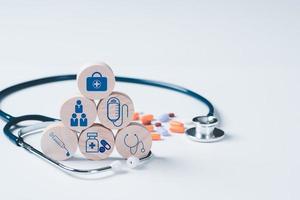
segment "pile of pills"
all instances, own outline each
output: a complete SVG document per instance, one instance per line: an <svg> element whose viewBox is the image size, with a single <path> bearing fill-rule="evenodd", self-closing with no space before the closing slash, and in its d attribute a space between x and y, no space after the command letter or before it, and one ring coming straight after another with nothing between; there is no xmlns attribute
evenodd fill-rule
<svg viewBox="0 0 300 200"><path fill-rule="evenodd" d="M162 137L167 137L172 135L169 133L177 133L181 134L185 132L185 124L177 120L175 120L175 116L176 117L174 113L166 113L159 115L156 118L154 115L150 114L146 114L135 112L133 115L133 120L142 124L143 124L150 133L153 141L157 141L162 139Z"/></svg>
<svg viewBox="0 0 300 200"><path fill-rule="evenodd" d="M55 160L65 160L71 158L75 153L78 147L82 155L88 159L93 160L99 160L107 158L113 151L115 147L120 155L125 158L133 157L140 158L145 157L150 151L152 143L151 135L148 127L136 122L131 122L135 115L133 103L129 96L120 92L113 91L115 84L115 77L110 67L104 63L100 63L84 68L77 76L77 80L78 88L82 96L73 97L67 100L62 106L60 112L60 116L61 122L54 123L45 129L41 141L41 147L43 152L49 157ZM150 117L143 119L153 121ZM96 123L97 118L100 123Z"/></svg>

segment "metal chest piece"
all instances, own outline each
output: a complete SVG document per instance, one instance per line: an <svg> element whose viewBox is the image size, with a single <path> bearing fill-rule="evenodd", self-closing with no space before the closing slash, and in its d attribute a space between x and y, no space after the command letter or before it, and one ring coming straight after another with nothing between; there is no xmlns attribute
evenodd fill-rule
<svg viewBox="0 0 300 200"><path fill-rule="evenodd" d="M222 130L217 128L216 127L218 123L218 119L216 117L212 116L198 116L194 118L193 117L193 121L196 125L196 127L193 127L186 130L186 134L190 139L195 141L204 143L215 142L219 141L223 139L226 133Z"/></svg>

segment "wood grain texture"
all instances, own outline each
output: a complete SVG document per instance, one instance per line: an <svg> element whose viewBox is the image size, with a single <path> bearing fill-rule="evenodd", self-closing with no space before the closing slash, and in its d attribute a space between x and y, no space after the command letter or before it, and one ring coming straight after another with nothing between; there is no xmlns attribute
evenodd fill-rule
<svg viewBox="0 0 300 200"><path fill-rule="evenodd" d="M112 70L107 64L103 63L98 63L100 64L89 65L91 66L84 67L84 69L77 74L77 83L79 90L83 96L87 97L87 98L95 100L99 100L104 98L108 96L113 90L115 85L115 76Z"/></svg>
<svg viewBox="0 0 300 200"><path fill-rule="evenodd" d="M88 159L95 160L99 160L107 158L113 151L115 142L113 132L109 129L99 124L94 124L94 125L84 131L80 134L79 141L79 148L82 154Z"/></svg>
<svg viewBox="0 0 300 200"><path fill-rule="evenodd" d="M73 97L67 100L62 106L60 112L60 118L65 126L75 131L80 132L86 129L92 125L93 125L97 117L97 111L95 103L89 99L79 96L77 97Z"/></svg>
<svg viewBox="0 0 300 200"><path fill-rule="evenodd" d="M45 155L55 160L66 160L72 157L75 153L77 149L78 145L78 138L77 133L65 127L60 121L56 123L49 126L45 129L41 139L41 148Z"/></svg>
<svg viewBox="0 0 300 200"><path fill-rule="evenodd" d="M116 148L120 155L125 158L132 156L139 158L145 157L149 152L151 148L152 144L152 140L151 135L147 129L141 124L134 122L132 122L126 127L118 131L115 141Z"/></svg>
<svg viewBox="0 0 300 200"><path fill-rule="evenodd" d="M101 123L102 124L106 127L112 129L121 129L127 126L132 120L132 119L134 112L134 106L132 101L129 96L123 93L119 92L114 92L106 98L100 101L97 108L98 112L98 116Z"/></svg>

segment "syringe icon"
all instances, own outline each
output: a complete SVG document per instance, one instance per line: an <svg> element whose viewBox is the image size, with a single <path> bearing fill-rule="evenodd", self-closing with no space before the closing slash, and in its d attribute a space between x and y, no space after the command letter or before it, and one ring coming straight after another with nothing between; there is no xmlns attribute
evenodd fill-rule
<svg viewBox="0 0 300 200"><path fill-rule="evenodd" d="M49 135L54 142L60 147L66 151L66 156L70 156L70 153L63 142L62 143L61 139L59 139L52 131Z"/></svg>

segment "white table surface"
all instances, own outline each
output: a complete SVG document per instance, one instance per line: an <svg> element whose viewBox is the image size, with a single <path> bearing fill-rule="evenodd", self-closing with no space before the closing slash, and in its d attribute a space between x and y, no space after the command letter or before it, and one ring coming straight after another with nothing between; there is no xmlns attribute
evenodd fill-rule
<svg viewBox="0 0 300 200"><path fill-rule="evenodd" d="M120 174L104 174L98 177L76 178L65 174L43 161L10 143L4 135L0 134L0 199L41 199L45 200L62 199L199 199L248 200L259 199L266 200L299 199L300 167L299 151L300 129L299 60L300 30L299 21L300 5L298 1L132 1L0 1L0 84L1 88L23 81L44 76L77 72L85 62L104 61L111 65L115 74L167 81L188 87L202 94L213 102L222 121L221 125L227 133L227 138L218 143L206 144L192 142L183 135L176 135L159 142L154 142L153 149L155 156L148 164L136 170L129 170ZM134 101L137 110L155 114L173 111L182 118L188 118L208 112L205 107L189 97L162 90L118 83L116 89L128 93ZM0 106L15 116L33 113L44 114L57 117L61 103L67 98L77 94L76 84L70 82L62 84L49 85L28 90L9 97ZM77 166L89 167L102 166L107 162L94 162L78 159L65 163ZM31 141L39 148L39 137L35 136Z"/></svg>

